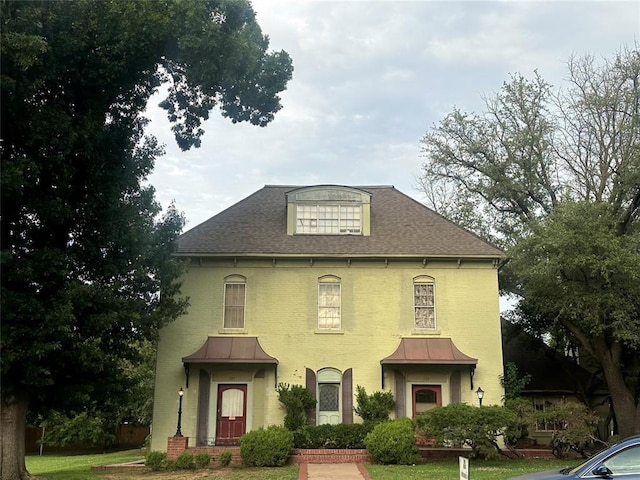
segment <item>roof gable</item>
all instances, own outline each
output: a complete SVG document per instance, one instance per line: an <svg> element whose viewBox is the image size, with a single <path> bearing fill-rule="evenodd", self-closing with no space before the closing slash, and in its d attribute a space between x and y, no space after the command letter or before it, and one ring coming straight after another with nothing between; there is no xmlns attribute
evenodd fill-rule
<svg viewBox="0 0 640 480"><path fill-rule="evenodd" d="M391 186L349 187L354 191L360 191L371 196L371 230L369 236L310 235L287 235L287 195L302 188L293 186L266 186L246 198L181 235L178 241L178 255L255 256L285 256L292 255L358 257L370 256L391 257L395 256L418 257L502 257L502 251L453 223Z"/></svg>

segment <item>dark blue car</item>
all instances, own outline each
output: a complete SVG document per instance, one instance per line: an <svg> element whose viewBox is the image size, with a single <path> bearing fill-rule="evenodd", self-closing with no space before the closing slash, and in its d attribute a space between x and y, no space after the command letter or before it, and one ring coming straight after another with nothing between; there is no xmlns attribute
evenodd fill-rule
<svg viewBox="0 0 640 480"><path fill-rule="evenodd" d="M576 467L528 474L512 478L508 480L560 480L583 479L593 479L640 480L640 434L626 439L599 453Z"/></svg>

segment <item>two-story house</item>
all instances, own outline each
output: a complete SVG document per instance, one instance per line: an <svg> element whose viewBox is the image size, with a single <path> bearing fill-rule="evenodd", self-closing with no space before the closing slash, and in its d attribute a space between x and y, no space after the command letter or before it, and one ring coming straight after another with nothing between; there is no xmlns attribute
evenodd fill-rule
<svg viewBox="0 0 640 480"><path fill-rule="evenodd" d="M379 390L392 391L397 404L394 417L409 417L432 407L458 401L478 405L477 388L484 390L484 404L501 404L503 393L500 378L503 370L497 273L502 252L390 186L352 187L324 185L307 187L267 186L180 236L177 255L189 260L188 272L184 275L183 292L191 300L188 313L162 329L157 355L152 450L166 450L167 438L176 434L178 409L181 405L181 433L189 439L189 446L232 445L246 431L282 423L284 414L275 389L279 382L306 386L317 398L317 406L309 420L318 424L359 422L353 411L356 386L361 384L369 394Z"/></svg>

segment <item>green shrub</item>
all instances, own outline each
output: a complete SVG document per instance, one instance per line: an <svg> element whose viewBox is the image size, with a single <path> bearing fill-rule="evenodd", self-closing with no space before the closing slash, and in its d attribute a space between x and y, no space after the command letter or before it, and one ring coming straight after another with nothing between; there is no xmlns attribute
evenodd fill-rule
<svg viewBox="0 0 640 480"><path fill-rule="evenodd" d="M165 458L165 459L162 463L162 469L169 470L176 470L177 466L176 465L176 461L175 459L171 459Z"/></svg>
<svg viewBox="0 0 640 480"><path fill-rule="evenodd" d="M284 427L291 431L295 431L305 425L307 421L307 415L316 405L316 399L307 389L299 385L292 385L280 383L277 388L279 401L283 404L285 410Z"/></svg>
<svg viewBox="0 0 640 480"><path fill-rule="evenodd" d="M507 362L504 367L504 375L500 378L505 391L505 395L504 397L505 401L510 400L519 399L522 392L530 382L532 377L530 374L526 374L521 377L515 362Z"/></svg>
<svg viewBox="0 0 640 480"><path fill-rule="evenodd" d="M435 438L438 444L467 445L472 448L474 457L485 458L496 458L500 452L500 448L497 442L497 437L505 435L511 428L512 432L517 426L517 419L512 411L504 407L499 406L475 407L460 403L454 403L443 407L438 407L417 415L415 419L417 433L429 437Z"/></svg>
<svg viewBox="0 0 640 480"><path fill-rule="evenodd" d="M335 425L323 424L325 425L311 426L307 425L293 432L295 448L312 448L316 449L321 448L344 448L348 449L365 448L364 440L367 434L373 429L373 425L369 424L339 424Z"/></svg>
<svg viewBox="0 0 640 480"><path fill-rule="evenodd" d="M340 424L334 425L332 436L335 447L332 448L339 448L354 449L365 448L365 441L366 435L372 431L374 426L371 422L366 424Z"/></svg>
<svg viewBox="0 0 640 480"><path fill-rule="evenodd" d="M332 439L333 426L328 424L321 425L313 426L306 425L293 432L294 436L294 447L297 448L318 449L323 448L333 448L334 443Z"/></svg>
<svg viewBox="0 0 640 480"><path fill-rule="evenodd" d="M266 467L284 466L293 448L293 433L284 427L276 426L271 426L266 429L260 429L251 431L240 437L240 453L243 465L247 466Z"/></svg>
<svg viewBox="0 0 640 480"><path fill-rule="evenodd" d="M514 397L505 399L505 408L509 409L515 415L515 423L509 426L505 432L505 444L510 447L514 447L519 440L526 439L529 435L529 431L535 429L536 417L536 412L534 407L530 401L521 397Z"/></svg>
<svg viewBox="0 0 640 480"><path fill-rule="evenodd" d="M195 468L194 455L188 452L180 453L176 459L176 468L182 470L187 470Z"/></svg>
<svg viewBox="0 0 640 480"><path fill-rule="evenodd" d="M229 451L223 451L220 455L218 459L218 464L223 467L224 467L228 466L231 462L232 458L232 453Z"/></svg>
<svg viewBox="0 0 640 480"><path fill-rule="evenodd" d="M194 459L196 468L203 468L207 467L210 463L211 459L208 453L197 453L199 454L195 454Z"/></svg>
<svg viewBox="0 0 640 480"><path fill-rule="evenodd" d="M74 414L67 416L55 411L51 411L44 422L46 433L41 440L44 445L59 446L82 445L86 447L93 447L110 448L115 442L116 438L113 432L113 427L112 422L99 412L89 412L85 411L78 414Z"/></svg>
<svg viewBox="0 0 640 480"><path fill-rule="evenodd" d="M597 426L598 418L596 414L588 409L585 405L577 402L569 401L557 403L545 409L545 411L537 412L536 417L538 421L544 421L549 425L555 426L552 437L552 441L558 456L562 457L568 453L570 445L584 446L590 444Z"/></svg>
<svg viewBox="0 0 640 480"><path fill-rule="evenodd" d="M382 464L415 464L418 460L418 450L415 442L413 422L408 417L377 424L372 431L366 436L365 443L368 451L376 461Z"/></svg>
<svg viewBox="0 0 640 480"><path fill-rule="evenodd" d="M166 460L166 453L158 451L150 451L146 456L145 461L145 465L151 468L152 470L157 471L163 468L164 464Z"/></svg>
<svg viewBox="0 0 640 480"><path fill-rule="evenodd" d="M378 392L368 395L364 387L358 385L356 388L356 406L353 411L362 418L365 423L370 423L374 425L383 422L388 421L390 413L392 412L396 405L392 392Z"/></svg>

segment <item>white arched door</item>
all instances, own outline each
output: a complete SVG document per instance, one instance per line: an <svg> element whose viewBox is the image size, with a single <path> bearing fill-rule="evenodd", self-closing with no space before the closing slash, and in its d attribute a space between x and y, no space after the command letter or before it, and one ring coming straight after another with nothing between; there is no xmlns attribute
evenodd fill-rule
<svg viewBox="0 0 640 480"><path fill-rule="evenodd" d="M318 386L317 391L318 399L318 424L337 424L341 423L341 385L342 375L339 370L331 368L320 369L317 376Z"/></svg>

